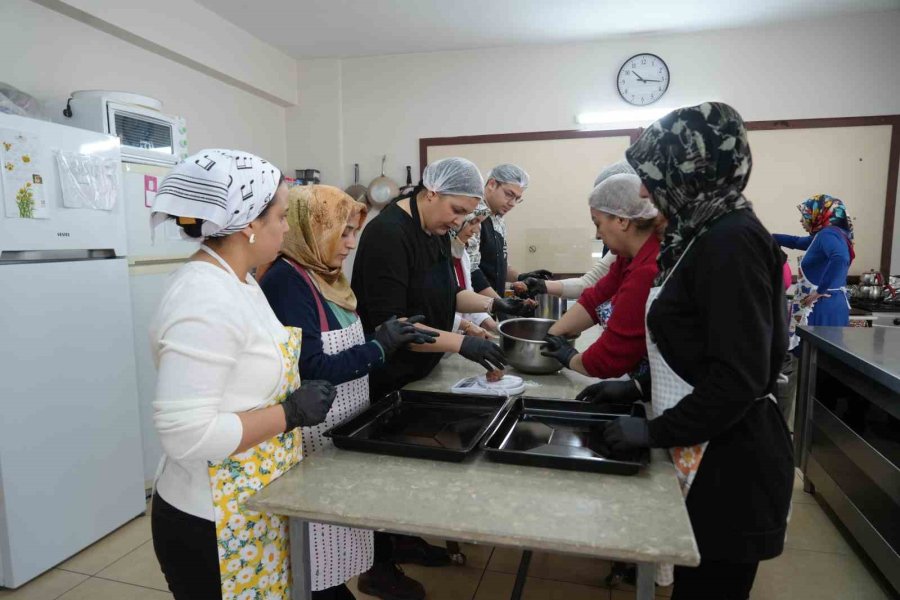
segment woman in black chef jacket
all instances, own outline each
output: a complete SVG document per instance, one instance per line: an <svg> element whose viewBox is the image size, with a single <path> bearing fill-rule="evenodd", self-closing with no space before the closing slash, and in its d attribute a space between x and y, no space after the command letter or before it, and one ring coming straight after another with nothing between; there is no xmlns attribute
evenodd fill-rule
<svg viewBox="0 0 900 600"><path fill-rule="evenodd" d="M647 128L625 154L643 182L642 193L649 197L669 221L658 261L659 274L648 299L648 354L651 370L654 419L620 418L604 430L605 440L614 450L649 446L670 449L702 559L698 568L675 567L673 600L743 600L749 597L759 562L782 554L793 479L792 449L789 434L773 395L787 344L781 251L742 193L749 179L752 163L746 130L739 114L727 104L706 103L672 112Z"/></svg>
<svg viewBox="0 0 900 600"><path fill-rule="evenodd" d="M476 166L463 158L447 158L428 165L421 181L409 195L396 200L367 225L362 234L354 264L351 286L358 300L358 310L365 332L369 334L388 318L424 315L423 327L439 333L435 343L396 352L370 374L371 399L374 403L383 395L428 375L446 352L456 352L489 370L502 369L506 363L501 349L488 339L451 333L456 311L522 313L526 308L520 299L489 298L458 287L453 267L449 231L460 227L467 215L474 211L483 194L484 182ZM416 538L376 533L374 567L359 580L370 594L385 589L398 589L394 582L403 578L391 562L414 562L428 566L448 564L447 552ZM398 596L392 593L382 598Z"/></svg>
<svg viewBox="0 0 900 600"><path fill-rule="evenodd" d="M441 331L436 343L397 352L369 375L373 402L382 395L428 375L445 352L456 352L489 370L502 369L506 363L500 348L488 340L451 333L455 312L501 312L519 315L528 310L521 299L486 298L469 290L459 290L454 276L449 231L460 226L467 215L474 211L483 194L484 182L474 163L462 158L446 158L428 165L421 181L408 197L402 197L383 210L363 231L355 260L351 285L358 300L360 317L367 334L391 316L403 317L420 314L426 317L421 327Z"/></svg>

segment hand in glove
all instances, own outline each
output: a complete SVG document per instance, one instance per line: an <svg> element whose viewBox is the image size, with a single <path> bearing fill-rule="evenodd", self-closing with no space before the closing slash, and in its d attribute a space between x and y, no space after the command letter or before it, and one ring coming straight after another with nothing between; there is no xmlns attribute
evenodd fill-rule
<svg viewBox="0 0 900 600"><path fill-rule="evenodd" d="M545 269L537 270L520 274L517 278L518 281L524 281L529 278L533 278L545 280L549 279L553 277L553 273Z"/></svg>
<svg viewBox="0 0 900 600"><path fill-rule="evenodd" d="M395 316L391 317L375 330L374 338L382 347L386 355L391 355L397 350L411 343L419 344L426 343L435 343L437 332L417 328L413 325L424 320L424 315L416 315L404 321L397 320Z"/></svg>
<svg viewBox="0 0 900 600"><path fill-rule="evenodd" d="M285 412L286 426L286 432L300 426L312 426L317 425L324 421L336 397L336 389L330 382L322 380L309 380L302 383L301 387L290 394L281 404Z"/></svg>
<svg viewBox="0 0 900 600"><path fill-rule="evenodd" d="M542 294L546 294L547 292L546 280L534 277L529 277L524 280L524 282L527 286L527 294L531 297Z"/></svg>
<svg viewBox="0 0 900 600"><path fill-rule="evenodd" d="M613 452L620 452L636 448L650 447L652 443L649 433L648 422L645 418L631 417L622 417L609 423L602 432L604 441Z"/></svg>
<svg viewBox="0 0 900 600"><path fill-rule="evenodd" d="M555 358L565 366L568 367L573 357L579 352L575 349L570 340L563 336L557 335L547 335L544 339L545 344L544 348L541 352L541 355Z"/></svg>
<svg viewBox="0 0 900 600"><path fill-rule="evenodd" d="M501 348L495 344L486 339L470 336L465 336L462 341L459 353L463 357L480 364L488 371L498 370L502 369L508 364Z"/></svg>
<svg viewBox="0 0 900 600"><path fill-rule="evenodd" d="M535 308L521 298L495 298L491 305L491 312L496 313L502 313L519 316L527 316L533 314Z"/></svg>
<svg viewBox="0 0 900 600"><path fill-rule="evenodd" d="M588 402L594 404L629 404L642 399L642 393L633 379L621 381L603 381L589 386L582 390L576 397L576 401Z"/></svg>

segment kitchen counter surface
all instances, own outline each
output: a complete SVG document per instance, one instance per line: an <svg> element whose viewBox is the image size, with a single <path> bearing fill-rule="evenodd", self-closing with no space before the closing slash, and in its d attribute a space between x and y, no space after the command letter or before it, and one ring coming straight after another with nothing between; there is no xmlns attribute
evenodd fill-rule
<svg viewBox="0 0 900 600"><path fill-rule="evenodd" d="M664 451L654 451L650 466L636 476L605 475L494 463L479 454L460 464L348 451L332 447L309 457L253 497L247 505L253 510L282 514L306 520L421 535L468 542L596 556L625 561L666 562L687 565L698 565L699 554L672 464Z"/></svg>
<svg viewBox="0 0 900 600"><path fill-rule="evenodd" d="M522 377L527 384L522 396L528 398L572 399L587 386L600 380L564 368L555 374L537 375L517 372L513 367L508 367L505 373ZM456 354L443 358L431 373L425 378L407 385L404 389L432 392L449 392L451 387L463 378L484 373L484 369L479 365ZM582 353L600 336L600 327L594 326L580 335L575 341L575 347Z"/></svg>
<svg viewBox="0 0 900 600"><path fill-rule="evenodd" d="M867 376L895 392L900 393L900 328L882 327L864 328L844 327L804 326L799 329L799 334L804 343L814 344L817 348L852 366Z"/></svg>

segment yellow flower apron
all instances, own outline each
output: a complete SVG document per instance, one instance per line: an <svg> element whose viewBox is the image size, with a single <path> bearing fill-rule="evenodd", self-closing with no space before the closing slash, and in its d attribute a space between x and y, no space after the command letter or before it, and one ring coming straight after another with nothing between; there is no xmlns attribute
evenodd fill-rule
<svg viewBox="0 0 900 600"><path fill-rule="evenodd" d="M245 451L220 461L210 462L208 468L215 511L215 520L223 600L252 600L288 599L290 595L290 576L288 522L287 517L250 511L243 508L244 503L256 492L286 472L301 459L301 435L298 427ZM284 367L279 389L267 407L280 403L300 385L298 366L301 344L301 328L286 327L289 333L288 341L280 345Z"/></svg>

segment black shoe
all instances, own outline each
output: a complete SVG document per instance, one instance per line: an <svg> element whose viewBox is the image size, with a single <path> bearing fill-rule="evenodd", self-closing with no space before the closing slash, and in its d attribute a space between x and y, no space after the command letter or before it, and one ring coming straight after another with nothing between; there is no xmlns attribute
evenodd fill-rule
<svg viewBox="0 0 900 600"><path fill-rule="evenodd" d="M419 537L399 535L394 537L393 554L393 560L398 563L410 563L428 567L437 567L450 565L452 561L450 555L445 547L434 546L429 544L423 539Z"/></svg>
<svg viewBox="0 0 900 600"><path fill-rule="evenodd" d="M357 585L360 592L387 600L425 600L425 590L421 583L406 576L401 568L393 563L376 563L370 570L358 576Z"/></svg>

